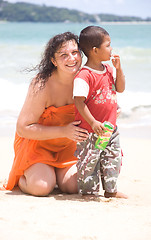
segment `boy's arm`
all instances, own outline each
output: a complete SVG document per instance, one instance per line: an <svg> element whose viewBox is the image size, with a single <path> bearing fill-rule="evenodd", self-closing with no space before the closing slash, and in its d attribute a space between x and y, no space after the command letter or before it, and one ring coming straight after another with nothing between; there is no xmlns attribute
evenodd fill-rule
<svg viewBox="0 0 151 240"><path fill-rule="evenodd" d="M105 128L102 123L96 120L92 115L87 106L84 102L85 101L85 97L81 97L77 96L79 97L74 97L75 104L78 110L81 115L88 123L94 131L96 134L101 135L102 135L104 131L103 132L103 128L105 131Z"/></svg>
<svg viewBox="0 0 151 240"><path fill-rule="evenodd" d="M112 60L113 65L116 69L116 79L115 83L116 91L119 92L123 92L125 89L125 77L123 71L121 67L120 59L121 58L117 55L112 56L114 57Z"/></svg>

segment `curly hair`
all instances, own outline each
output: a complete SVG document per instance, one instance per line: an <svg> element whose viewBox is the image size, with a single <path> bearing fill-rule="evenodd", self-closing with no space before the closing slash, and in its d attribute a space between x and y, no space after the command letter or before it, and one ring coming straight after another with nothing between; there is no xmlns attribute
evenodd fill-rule
<svg viewBox="0 0 151 240"><path fill-rule="evenodd" d="M35 79L34 80L34 84L39 83L40 83L40 88L43 88L48 80L48 79L56 68L52 62L51 59L55 57L55 53L62 47L62 45L68 41L73 40L77 43L77 44L79 48L78 37L78 36L70 32L66 32L61 34L56 35L48 41L47 46L46 44L45 50L42 56L42 58L39 64L34 68L31 70L38 70L38 73Z"/></svg>

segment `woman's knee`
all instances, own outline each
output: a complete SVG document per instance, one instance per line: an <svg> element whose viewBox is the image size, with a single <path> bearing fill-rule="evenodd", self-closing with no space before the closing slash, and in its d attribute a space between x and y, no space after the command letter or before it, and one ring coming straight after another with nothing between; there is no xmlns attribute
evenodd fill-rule
<svg viewBox="0 0 151 240"><path fill-rule="evenodd" d="M50 182L49 179L34 179L34 180L28 183L30 193L29 191L29 193L33 194L31 195L40 196L46 196L52 192L54 188L56 183L55 180L53 183L52 178Z"/></svg>
<svg viewBox="0 0 151 240"><path fill-rule="evenodd" d="M53 167L43 164L39 164L35 165L34 167L34 165L25 171L24 176L20 177L19 182L19 184L18 184L21 190L26 193L36 196L46 196L53 191L54 188L56 184L56 177L55 172Z"/></svg>
<svg viewBox="0 0 151 240"><path fill-rule="evenodd" d="M61 169L56 169L57 183L59 187L62 192L67 193L74 194L78 192L77 181L77 169L75 165L72 166L67 168Z"/></svg>

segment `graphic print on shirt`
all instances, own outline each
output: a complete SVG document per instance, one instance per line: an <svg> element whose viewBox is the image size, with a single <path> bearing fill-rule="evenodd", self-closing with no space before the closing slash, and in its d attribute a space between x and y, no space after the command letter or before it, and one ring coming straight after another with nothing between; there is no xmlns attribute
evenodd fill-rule
<svg viewBox="0 0 151 240"><path fill-rule="evenodd" d="M92 97L94 101L95 104L104 104L107 100L111 100L111 104L117 103L117 99L115 91L115 87L113 83L112 85L112 89L109 88L109 85L105 90L104 88L102 89L94 90L92 93Z"/></svg>

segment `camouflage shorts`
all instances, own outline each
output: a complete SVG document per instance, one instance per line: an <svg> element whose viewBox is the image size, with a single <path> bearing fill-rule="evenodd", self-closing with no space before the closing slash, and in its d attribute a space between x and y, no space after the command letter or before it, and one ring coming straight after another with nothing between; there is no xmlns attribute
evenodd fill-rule
<svg viewBox="0 0 151 240"><path fill-rule="evenodd" d="M100 190L100 181L101 179L103 188L106 192L113 193L117 191L117 179L120 171L121 163L121 150L119 140L119 133L116 127L111 137L109 142L104 151L95 148L95 142L98 136L93 133L89 133L89 137L86 141L77 144L77 149L74 155L79 159L77 163L77 171L78 189L80 194L91 194L98 195Z"/></svg>

